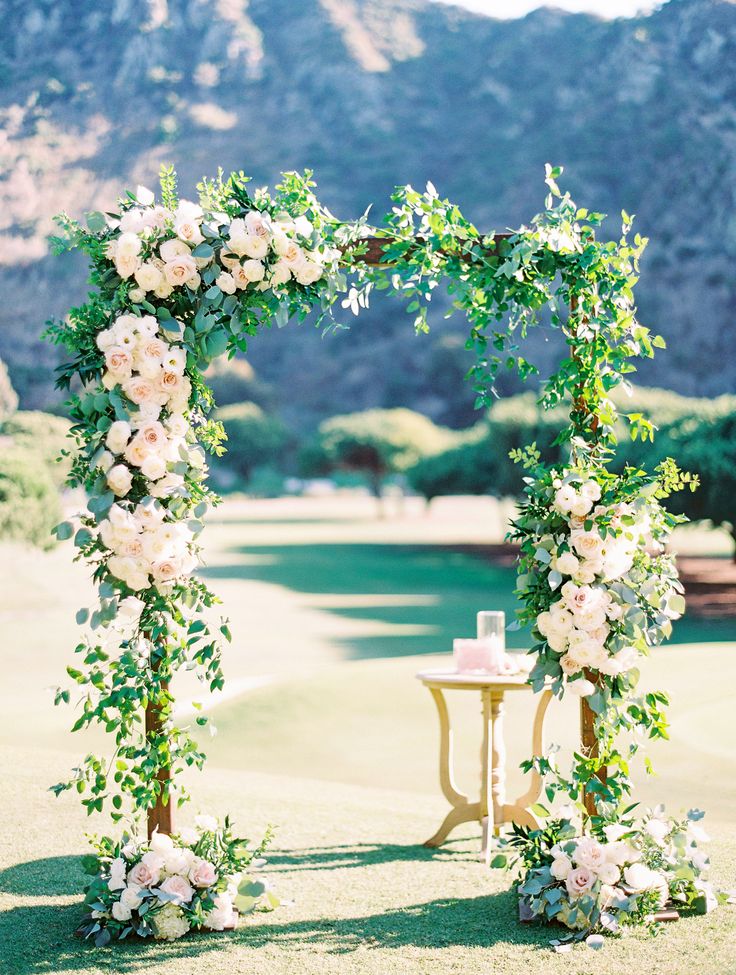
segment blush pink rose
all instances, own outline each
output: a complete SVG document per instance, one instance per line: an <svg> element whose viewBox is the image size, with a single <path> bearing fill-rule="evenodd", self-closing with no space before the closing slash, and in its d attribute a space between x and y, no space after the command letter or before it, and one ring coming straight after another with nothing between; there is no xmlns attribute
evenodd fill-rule
<svg viewBox="0 0 736 975"><path fill-rule="evenodd" d="M131 869L128 876L128 883L142 887L150 887L158 883L160 875L160 867L154 862L146 862L142 860Z"/></svg>
<svg viewBox="0 0 736 975"><path fill-rule="evenodd" d="M588 867L580 866L568 872L565 882L567 890L571 897L575 898L581 896L591 889L595 879L594 874Z"/></svg>
<svg viewBox="0 0 736 975"><path fill-rule="evenodd" d="M198 887L208 887L214 884L217 879L217 873L212 863L203 859L199 858L194 861L189 872L189 878L194 885Z"/></svg>
<svg viewBox="0 0 736 975"><path fill-rule="evenodd" d="M176 897L182 903L189 903L194 895L194 891L191 885L184 876L177 875L171 875L161 886L161 890Z"/></svg>

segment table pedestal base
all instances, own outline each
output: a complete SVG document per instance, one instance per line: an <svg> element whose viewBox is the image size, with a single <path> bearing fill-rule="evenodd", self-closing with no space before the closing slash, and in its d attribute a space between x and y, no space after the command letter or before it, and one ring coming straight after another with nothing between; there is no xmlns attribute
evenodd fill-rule
<svg viewBox="0 0 736 975"><path fill-rule="evenodd" d="M505 823L513 823L531 828L538 828L539 823L529 808L538 800L542 789L542 778L536 771L532 770L529 789L512 803L505 802L505 745L503 735L504 691L511 688L519 689L519 684L505 686L501 677L495 687L491 679L480 686L475 682L463 684L456 678L452 683L428 679L428 674L420 677L429 688L437 708L440 726L440 782L443 793L452 806L436 833L423 844L428 847L439 847L457 826L469 822L481 823L483 834L481 856L488 865L491 854L491 837L498 834L500 826ZM479 800L471 802L468 797L457 789L454 776L453 735L443 689L447 688L478 689L481 695L483 740L481 751L481 792ZM550 690L544 690L536 710L532 734L532 756L541 757L543 753L543 721L552 695Z"/></svg>

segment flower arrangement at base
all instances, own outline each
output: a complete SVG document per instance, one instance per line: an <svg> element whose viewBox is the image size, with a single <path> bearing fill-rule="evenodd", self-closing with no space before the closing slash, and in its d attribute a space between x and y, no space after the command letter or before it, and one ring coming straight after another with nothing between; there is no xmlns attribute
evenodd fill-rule
<svg viewBox="0 0 736 975"><path fill-rule="evenodd" d="M705 876L710 861L698 846L709 838L697 821L704 815L692 809L684 820L667 818L661 805L637 821L624 821L601 826L597 831L583 834L569 819L553 820L542 830L528 831L518 828L509 842L512 854L508 865L522 864L523 870L517 889L521 904L529 919L561 924L575 933L562 940L581 940L592 934L603 932L615 934L630 926L653 926L658 912L670 903L679 908L705 913L715 907L719 899Z"/></svg>
<svg viewBox="0 0 736 975"><path fill-rule="evenodd" d="M156 832L149 841L136 841L125 833L118 842L104 836L92 842L96 853L83 858L84 869L92 878L85 888L85 903L90 910L77 931L82 937L93 939L98 948L133 935L161 940L175 940L194 930L222 931L236 927L239 916L257 910L274 910L280 901L265 881L252 875L264 862L262 855L271 839L269 830L257 848L251 848L246 840L234 837L228 818L221 827L213 817L201 816L195 820L195 827L181 829L172 836Z"/></svg>

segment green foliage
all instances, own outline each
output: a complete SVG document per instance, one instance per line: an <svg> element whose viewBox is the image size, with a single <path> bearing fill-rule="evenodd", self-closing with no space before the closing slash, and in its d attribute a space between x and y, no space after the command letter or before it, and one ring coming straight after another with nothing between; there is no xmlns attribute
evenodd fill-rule
<svg viewBox="0 0 736 975"><path fill-rule="evenodd" d="M16 446L0 449L0 538L28 542L43 549L49 549L54 543L52 528L61 520L61 509L58 492L47 468L40 460L36 452Z"/></svg>
<svg viewBox="0 0 736 975"><path fill-rule="evenodd" d="M399 408L387 410L376 409L331 418L320 425L315 444L305 452L304 463L312 473L324 473L337 469L355 470L365 474L376 496L380 495L382 481L390 473L403 472L414 466L420 457L438 452L452 437L451 432L437 426L425 416L407 409Z"/></svg>
<svg viewBox="0 0 736 975"><path fill-rule="evenodd" d="M289 432L280 419L265 413L255 402L234 403L217 411L217 418L223 425L227 438L227 453L225 460L227 466L247 482L252 476L255 468L278 463L289 442Z"/></svg>

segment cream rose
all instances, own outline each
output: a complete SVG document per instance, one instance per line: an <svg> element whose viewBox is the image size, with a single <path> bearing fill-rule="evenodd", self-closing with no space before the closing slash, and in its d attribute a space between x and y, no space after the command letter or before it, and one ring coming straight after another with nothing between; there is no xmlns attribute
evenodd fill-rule
<svg viewBox="0 0 736 975"><path fill-rule="evenodd" d="M126 460L132 465L140 468L150 453L150 450L138 433L130 442L125 449L124 455Z"/></svg>
<svg viewBox="0 0 736 975"><path fill-rule="evenodd" d="M191 244L196 245L200 243L204 240L200 227L196 222L188 219L184 219L174 224L174 229L179 239Z"/></svg>
<svg viewBox="0 0 736 975"><path fill-rule="evenodd" d="M164 274L167 282L173 287L185 285L194 279L197 274L197 267L194 258L189 255L180 255L165 264L164 269Z"/></svg>
<svg viewBox="0 0 736 975"><path fill-rule="evenodd" d="M324 270L320 264L311 261L307 261L297 267L295 273L296 280L301 284L305 286L311 285L317 281L323 276Z"/></svg>
<svg viewBox="0 0 736 975"><path fill-rule="evenodd" d="M228 271L223 271L215 281L216 286L225 294L232 294L237 290L235 281L232 275Z"/></svg>
<svg viewBox="0 0 736 975"><path fill-rule="evenodd" d="M269 248L268 241L265 237L252 234L247 234L242 241L242 247L244 254L253 259L263 259L268 253Z"/></svg>
<svg viewBox="0 0 736 975"><path fill-rule="evenodd" d="M108 485L116 496L122 497L128 494L132 485L132 472L124 465L120 464L114 466L108 471L106 479Z"/></svg>
<svg viewBox="0 0 736 975"><path fill-rule="evenodd" d="M133 360L130 350L122 346L115 345L108 349L105 353L106 368L117 377L129 377L132 370Z"/></svg>
<svg viewBox="0 0 736 975"><path fill-rule="evenodd" d="M191 255L191 249L180 239L166 240L160 245L159 250L160 257L164 264L168 263L179 257Z"/></svg>
<svg viewBox="0 0 736 975"><path fill-rule="evenodd" d="M156 583L162 583L171 581L177 578L181 573L181 568L178 560L164 558L153 562L151 567L153 578Z"/></svg>
<svg viewBox="0 0 736 975"><path fill-rule="evenodd" d="M245 227L249 235L254 235L260 237L269 237L271 232L270 218L265 214L260 211L254 210L248 212L245 216Z"/></svg>
<svg viewBox="0 0 736 975"><path fill-rule="evenodd" d="M575 657L568 653L560 658L560 666L564 674L569 677L574 675L580 672L583 666Z"/></svg>
<svg viewBox="0 0 736 975"><path fill-rule="evenodd" d="M144 263L135 271L135 279L140 288L146 292L155 290L162 282L163 278L160 270L153 263Z"/></svg>
<svg viewBox="0 0 736 975"><path fill-rule="evenodd" d="M158 454L150 454L144 458L141 467L141 473L149 480L156 481L163 477L166 473L167 467L166 460Z"/></svg>
<svg viewBox="0 0 736 975"><path fill-rule="evenodd" d="M579 570L579 560L573 553L568 551L556 557L553 561L553 568L564 575L573 575Z"/></svg>
<svg viewBox="0 0 736 975"><path fill-rule="evenodd" d="M619 868L613 863L606 859L597 870L598 877L603 884L614 885L619 882L621 875Z"/></svg>
<svg viewBox="0 0 736 975"><path fill-rule="evenodd" d="M142 405L146 403L154 402L156 398L156 390L153 384L149 379L139 376L134 376L126 381L123 385L123 390L126 396L136 405Z"/></svg>
<svg viewBox="0 0 736 975"><path fill-rule="evenodd" d="M126 279L130 278L141 265L141 259L136 255L124 256L116 255L114 261L115 267L118 274L121 278Z"/></svg>
<svg viewBox="0 0 736 975"><path fill-rule="evenodd" d="M584 836L578 840L573 857L576 865L586 867L595 872L597 872L606 859L604 846L592 837Z"/></svg>

